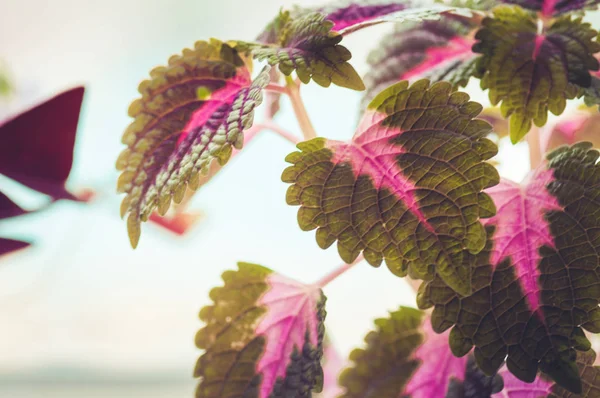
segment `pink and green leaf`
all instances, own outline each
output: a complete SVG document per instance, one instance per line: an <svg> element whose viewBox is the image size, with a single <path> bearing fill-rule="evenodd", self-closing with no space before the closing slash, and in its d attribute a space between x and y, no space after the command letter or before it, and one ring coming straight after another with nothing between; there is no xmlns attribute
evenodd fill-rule
<svg viewBox="0 0 600 398"><path fill-rule="evenodd" d="M357 90L364 90L364 85L360 77L348 61L352 58L349 49L339 44L343 38L339 33L332 31L333 22L326 20L324 15L319 13L309 13L293 19L287 11L278 17L279 22L274 29L278 29L268 35L268 40L277 39L278 43L269 44L245 42L240 41L232 43L239 52L249 53L256 59L265 61L273 66L277 65L282 73L289 76L294 70L298 77L303 83L307 83L311 80L324 87L328 87L332 83L339 86Z"/></svg>
<svg viewBox="0 0 600 398"><path fill-rule="evenodd" d="M472 296L460 297L438 277L422 285L418 295L419 308L435 306L432 321L435 330L441 333L454 325L450 337L450 344L455 355L465 355L473 348L478 365L488 374L496 372L506 359L508 368L520 381L533 382L539 369L565 388L574 392L582 391L575 360L577 350L587 350L590 346L583 329L596 333L600 332L600 275L600 241L597 236L600 226L600 215L597 202L600 197L600 166L596 163L600 154L587 143L580 143L570 147L559 148L548 156L548 161L537 169L521 184L506 181L485 191L495 200L497 215L485 221L488 237L486 248L476 255L462 256L464 264L472 268Z"/></svg>
<svg viewBox="0 0 600 398"><path fill-rule="evenodd" d="M415 278L430 279L437 274L463 296L471 292L469 267L464 265L461 257L464 250L476 254L485 247L486 235L480 219L495 214L493 202L483 191L499 182L498 172L485 161L496 155L497 147L485 137L492 129L486 122L474 119L481 110L481 105L469 101L469 95L454 91L449 83L441 82L430 86L426 79L409 86L407 81L401 82L385 90L374 99L350 143L317 138L298 145L299 152L291 153L285 160L293 165L284 170L281 180L292 184L287 191L287 204L299 205L298 222L303 230L317 229L317 242L321 248L327 248L336 241L340 257L349 264L362 252L370 265L379 266L384 259L389 269L398 276L410 275Z"/></svg>
<svg viewBox="0 0 600 398"><path fill-rule="evenodd" d="M600 2L600 0L500 0L503 2L518 5L526 9L540 12L545 17L551 17L573 12L584 10L595 10Z"/></svg>
<svg viewBox="0 0 600 398"><path fill-rule="evenodd" d="M375 320L376 328L365 337L366 348L354 350L350 355L353 366L343 371L340 377L340 383L345 390L340 398L428 398L489 397L491 393L502 390L502 382L500 376L487 377L474 366L474 361L470 358L458 358L453 355L448 345L448 333L436 334L431 328L429 319L420 311L402 306L398 311L392 312L389 318Z"/></svg>
<svg viewBox="0 0 600 398"><path fill-rule="evenodd" d="M449 15L438 20L426 21L412 24L408 23L398 25L394 32L384 37L380 44L369 56L368 61L370 69L363 79L367 88L362 104L363 110L376 94L387 87L401 80L414 80L418 78L427 78L433 81L446 80L458 86L465 86L471 76L475 71L475 63L477 55L471 51L473 41L466 37L469 32L474 26L466 19Z"/></svg>
<svg viewBox="0 0 600 398"><path fill-rule="evenodd" d="M533 383L527 383L520 380L513 375L505 366L498 373L504 379L504 389L500 393L492 395L492 398L557 398L600 397L600 366L594 366L594 362L596 355L592 349L585 352L579 352L577 356L577 366L582 382L583 388L581 394L574 394L564 389L558 385L547 379L542 375L538 375Z"/></svg>
<svg viewBox="0 0 600 398"><path fill-rule="evenodd" d="M194 49L185 49L183 54L171 57L167 66L155 68L151 73L151 79L140 83L139 90L143 97L130 104L129 113L134 119L123 135L123 141L127 146L117 161L117 169L122 171L118 184L118 191L127 194L122 203L121 216L129 215L127 222L130 240L133 247L137 245L140 234L140 223L147 220L156 207L162 216L166 213L172 200L178 203L182 200L188 186L192 188L197 187L200 174L208 171L213 160L225 165L231 154L232 147L241 148L244 139L243 131L252 125L254 108L262 102L262 89L269 81L268 71L264 70L252 81L249 70L235 49L226 44L213 39L209 42L197 42Z"/></svg>
<svg viewBox="0 0 600 398"><path fill-rule="evenodd" d="M539 35L537 21L527 11L514 7L505 6L495 9L494 16L483 19L483 26L476 36L477 42L472 50L482 54L478 62L478 75L481 79L481 87L489 90L489 98L494 106L501 102L501 109L504 117L510 117L511 140L515 143L522 139L531 128L532 121L538 126L543 126L547 120L548 111L558 115L564 111L567 99L574 99L580 89L589 87L591 83L590 71L598 70L599 64L592 54L600 50L600 45L596 40L597 32L587 23L568 17L562 17L552 22L544 33Z"/></svg>
<svg viewBox="0 0 600 398"><path fill-rule="evenodd" d="M223 274L224 286L212 290L210 296L215 304L202 308L199 318L206 324L196 335L196 345L205 351L198 361L194 376L201 379L196 392L196 398L242 397L271 398L287 397L310 398L312 390L320 391L323 383L323 373L320 362L323 354L324 317L326 313L324 308L325 298L319 286L305 285L275 273L263 266L239 262L237 271L228 271Z"/></svg>
<svg viewBox="0 0 600 398"><path fill-rule="evenodd" d="M345 366L344 365L345 362L330 340L325 336L323 347L322 368L323 366L323 390L318 394L316 394L315 398L333 398L338 397L344 392L338 381L338 377Z"/></svg>

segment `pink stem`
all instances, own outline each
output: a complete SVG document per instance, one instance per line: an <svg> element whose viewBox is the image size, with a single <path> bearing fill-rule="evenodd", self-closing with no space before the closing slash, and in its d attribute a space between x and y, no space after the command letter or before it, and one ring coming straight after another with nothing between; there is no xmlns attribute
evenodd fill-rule
<svg viewBox="0 0 600 398"><path fill-rule="evenodd" d="M278 84L274 83L269 83L265 88L265 90L279 93L284 94L289 94L289 91L287 87L286 86L282 86Z"/></svg>
<svg viewBox="0 0 600 398"><path fill-rule="evenodd" d="M300 139L290 132L284 129L284 128L277 124L271 121L267 121L262 123L262 125L264 128L269 130L277 134L294 144L300 143Z"/></svg>
<svg viewBox="0 0 600 398"><path fill-rule="evenodd" d="M540 129L534 126L527 135L527 140L529 148L530 164L530 168L533 169L537 168L543 160L543 155L541 150L540 135Z"/></svg>
<svg viewBox="0 0 600 398"><path fill-rule="evenodd" d="M355 265L364 260L363 255L359 255L351 264L342 264L314 284L322 288L350 269Z"/></svg>

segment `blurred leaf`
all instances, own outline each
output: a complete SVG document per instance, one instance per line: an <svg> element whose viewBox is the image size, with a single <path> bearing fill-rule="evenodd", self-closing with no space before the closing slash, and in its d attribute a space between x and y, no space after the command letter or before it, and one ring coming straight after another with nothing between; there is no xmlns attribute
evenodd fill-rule
<svg viewBox="0 0 600 398"><path fill-rule="evenodd" d="M501 0L502 2L507 3L515 4L527 9L541 12L545 17L557 16L562 14L584 10L592 10L597 8L597 6L600 2L600 0Z"/></svg>
<svg viewBox="0 0 600 398"><path fill-rule="evenodd" d="M396 398L400 397L415 398L457 398L462 397L485 398L502 389L502 380L499 376L487 377L475 366L471 357L458 358L453 355L448 345L448 333L438 335L432 331L429 320L421 311L401 306L398 311L390 313L390 318L375 320L376 330L369 332L365 339L366 348L354 350L350 355L350 360L354 362L353 366L345 370L340 377L341 384L346 390L340 398Z"/></svg>
<svg viewBox="0 0 600 398"><path fill-rule="evenodd" d="M207 325L199 331L196 337L196 345L205 351L199 359L195 371L195 377L202 378L195 395L199 398L238 397L285 397L308 398L312 396L311 390L320 391L323 383L323 373L320 362L323 352L322 342L324 333L325 297L319 287L312 285L305 285L277 274L266 268L254 264L238 263L239 271L228 271L223 274L224 286L212 290L210 296L215 304L202 308L200 318Z"/></svg>
<svg viewBox="0 0 600 398"><path fill-rule="evenodd" d="M387 87L402 80L415 80L419 78L427 78L434 82L443 80L448 81L457 86L465 86L471 76L475 71L476 54L471 51L473 41L465 36L475 27L464 18L458 18L450 15L436 20L399 24L391 34L385 36L378 46L371 52L368 58L369 70L364 77L364 81L367 88L361 104L363 111L375 95Z"/></svg>

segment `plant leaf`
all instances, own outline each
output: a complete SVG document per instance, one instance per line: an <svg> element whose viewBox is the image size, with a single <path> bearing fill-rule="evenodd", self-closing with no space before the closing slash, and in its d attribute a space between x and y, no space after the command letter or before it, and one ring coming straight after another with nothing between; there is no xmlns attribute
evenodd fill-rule
<svg viewBox="0 0 600 398"><path fill-rule="evenodd" d="M167 66L155 68L151 73L151 79L141 83L139 89L142 97L131 104L129 113L134 119L123 135L123 142L128 146L117 159L117 169L122 171L118 184L118 191L126 194L121 207L122 216L129 214L127 222L131 245L135 247L139 239L141 221L146 221L156 207L162 215L168 210L172 197L177 204L182 198L188 184L194 188L200 172L207 172L214 159L222 166L228 161L233 146L240 149L243 143L243 131L252 125L254 108L262 102L262 89L269 81L268 70L264 70L252 81L248 69L236 51L226 44L213 39L209 42L198 41L193 50L185 49L182 55L171 57Z"/></svg>
<svg viewBox="0 0 600 398"><path fill-rule="evenodd" d="M583 90L583 95L585 103L588 107L597 106L595 105L600 105L600 78L596 75L592 76L591 85Z"/></svg>
<svg viewBox="0 0 600 398"><path fill-rule="evenodd" d="M376 330L369 332L365 339L366 349L355 349L350 355L350 360L354 362L353 366L343 371L340 377L340 384L346 389L341 398L389 398L405 397L409 398L456 397L489 397L492 392L499 391L502 387L501 377L486 377L475 367L472 359L455 357L449 349L447 333L439 335L433 332L428 318L421 311L401 306L398 311L392 312L389 318L375 320ZM472 395L464 395L467 390Z"/></svg>
<svg viewBox="0 0 600 398"><path fill-rule="evenodd" d="M324 348L322 361L323 369L323 389L321 393L316 394L315 398L330 398L339 397L344 391L338 383L338 377L341 371L344 367L344 360L340 355L333 344L331 342L326 336L323 344Z"/></svg>
<svg viewBox="0 0 600 398"><path fill-rule="evenodd" d="M568 17L561 17L554 21L543 34L538 34L537 20L527 12L517 7L502 6L494 10L494 18L484 18L482 28L476 35L478 42L473 46L473 51L483 54L478 60L478 75L481 79L481 89L489 89L489 98L493 105L502 102L501 109L505 117L510 117L511 141L515 143L522 139L530 129L532 120L537 126L542 126L546 123L548 110L557 115L562 113L566 105L566 100L575 98L579 89L589 87L591 82L590 70L598 70L599 64L592 54L600 50L600 44L595 41L598 33L587 23Z"/></svg>
<svg viewBox="0 0 600 398"><path fill-rule="evenodd" d="M287 191L287 204L301 206L297 217L302 230L317 229L317 242L321 248L327 248L337 240L339 254L346 263L352 263L362 251L370 265L379 266L384 258L389 269L396 275L431 279L436 272L461 295L470 294L470 270L457 258L464 248L476 254L485 246L485 232L479 218L492 216L495 210L490 198L481 190L496 184L499 179L496 169L484 162L496 154L497 147L484 137L491 130L488 123L473 119L481 110L481 105L468 101L468 94L453 92L450 83L442 82L429 86L428 80L421 80L409 87L406 80L386 89L373 100L352 140L346 143L318 138L298 144L300 151L289 154L285 161L294 164L283 171L282 180L292 184Z"/></svg>
<svg viewBox="0 0 600 398"><path fill-rule="evenodd" d="M342 36L332 30L333 22L325 20L325 16L319 13L311 13L301 16L296 19L290 17L288 12L279 17L278 31L269 35L278 39L279 44L268 44L245 42L231 42L239 52L251 53L255 59L267 61L272 66L278 65L281 72L289 76L294 70L302 82L306 84L312 80L323 87L327 87L332 83L339 86L357 90L363 90L364 86L360 77L348 61L352 58L350 51L340 44Z"/></svg>
<svg viewBox="0 0 600 398"><path fill-rule="evenodd" d="M73 153L79 118L85 90L83 86L78 86L63 92L23 112L8 120L0 121L0 173L32 189L50 196L54 200L64 199L79 200L64 187L71 171L73 160Z"/></svg>
<svg viewBox="0 0 600 398"><path fill-rule="evenodd" d="M552 377L557 383L574 392L580 391L581 385L575 364L575 350L590 349L582 329L600 333L600 278L598 274L600 267L600 241L597 237L600 224L597 201L600 196L600 166L596 164L599 154L585 142L569 147L562 147L551 153L547 162L532 172L521 185L507 181L486 191L492 196L498 210L496 216L485 221L488 233L487 247L476 256L463 256L465 266L471 263L473 295L461 298L437 276L419 288L418 301L420 309L435 306L432 317L433 328L439 333L455 325L450 335L450 344L455 355L464 355L474 346L478 365L488 374L496 373L507 355L507 368L521 380L531 382L535 379L538 368Z"/></svg>
<svg viewBox="0 0 600 398"><path fill-rule="evenodd" d="M529 397L542 398L546 397L559 398L593 397L600 396L600 366L593 366L596 355L593 350L577 353L577 365L583 384L583 390L581 394L573 394L539 375L533 383L526 383L520 380L510 373L505 365L498 373L504 378L504 388L502 392L492 396L492 398L531 398Z"/></svg>
<svg viewBox="0 0 600 398"><path fill-rule="evenodd" d="M405 23L411 21L435 20L444 15L449 15L453 13L471 15L475 7L451 7L441 4L429 3L424 5L421 1L407 0L339 0L323 6L305 8L296 6L291 11L281 12L265 29L257 38L260 43L267 44L281 43L281 38L286 36L286 24L292 19L298 19L314 13L321 14L323 18L333 23L332 30L344 35L348 34L366 27L385 22Z"/></svg>
<svg viewBox="0 0 600 398"><path fill-rule="evenodd" d="M322 344L324 331L325 297L319 287L312 285L305 285L275 273L269 269L255 264L238 263L239 271L228 271L223 274L224 286L212 290L210 296L215 304L202 308L200 318L207 325L199 331L196 337L197 347L205 351L198 361L195 371L195 377L202 378L195 394L199 398L243 397L274 398L292 397L301 398L310 398L312 388L319 392L324 381L320 362L323 352Z"/></svg>
<svg viewBox="0 0 600 398"><path fill-rule="evenodd" d="M367 88L360 108L364 110L377 93L390 85L402 80L415 80L419 78L427 78L433 81L446 80L457 86L465 86L475 71L476 55L470 50L474 41L465 37L473 27L467 20L449 15L438 20L424 21L412 24L406 23L398 25L394 32L384 37L380 44L368 57L369 71L363 78Z"/></svg>
<svg viewBox="0 0 600 398"><path fill-rule="evenodd" d="M591 142L594 148L600 148L600 136L598 133L598 123L600 123L600 113L589 110L584 111L579 111L571 113L568 118L560 119L554 124L543 129L540 134L541 147L552 150L564 145L572 145L579 141L586 141Z"/></svg>
<svg viewBox="0 0 600 398"><path fill-rule="evenodd" d="M546 17L556 16L567 13L584 10L592 10L597 8L597 6L600 2L600 0L501 0L502 2L507 3L515 4L527 9L541 12Z"/></svg>

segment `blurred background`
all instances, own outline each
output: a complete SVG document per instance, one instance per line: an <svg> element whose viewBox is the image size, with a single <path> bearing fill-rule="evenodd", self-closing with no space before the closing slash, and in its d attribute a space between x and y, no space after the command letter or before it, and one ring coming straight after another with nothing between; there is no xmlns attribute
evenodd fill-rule
<svg viewBox="0 0 600 398"><path fill-rule="evenodd" d="M115 193L117 174L113 164L122 148L121 135L128 123L127 106L137 95L137 86L153 67L165 63L169 56L203 38L253 39L282 6L318 4L322 1L247 0L105 0L101 2L66 0L3 0L0 15L0 57L16 90L10 100L0 100L0 121L61 91L83 83L86 90L75 149L75 160L68 186L73 189L92 188L97 194L88 204L61 201L42 212L0 222L0 235L36 241L31 248L0 258L0 398L55 397L128 397L192 397L195 382L191 375L199 352L194 345L194 334L201 326L196 314L207 303L210 288L221 284L220 274L240 261L259 263L303 282L313 282L340 263L335 246L323 252L315 243L314 232L301 232L296 223L297 208L285 205L286 184L280 182L285 157L294 147L276 135L264 132L193 198L190 208L205 215L189 233L180 238L154 224L144 224L139 248L131 250L124 223L119 217L120 196ZM412 290L403 280L392 277L388 271L362 264L325 288L328 299L327 327L333 342L344 358L353 347L361 344L374 319L401 305L415 305ZM352 135L358 116L359 93L333 87L325 89L313 84L302 87L303 97L318 134L346 140ZM354 54L353 65L363 75L369 48L391 26L379 26L343 40ZM503 175L520 180L528 166L526 146L506 147L500 159L511 159L501 170ZM0 188L25 207L34 209L49 199L1 177ZM286 99L276 121L301 135ZM470 85L475 99L485 101L476 84Z"/></svg>

